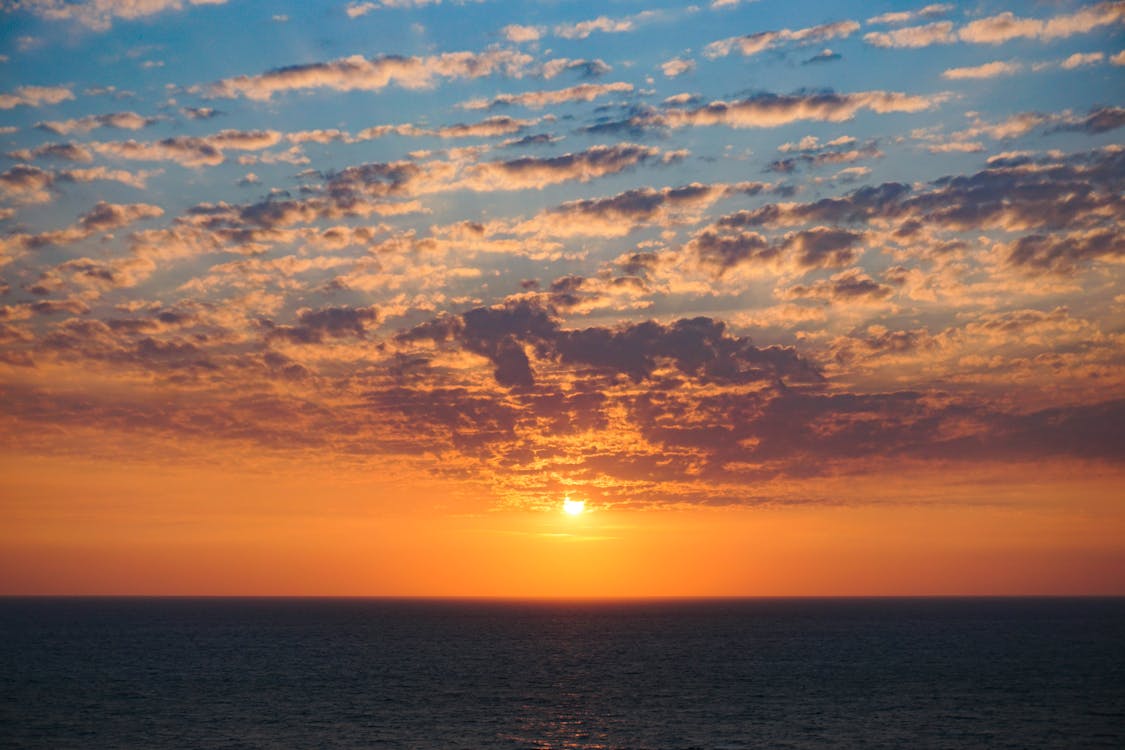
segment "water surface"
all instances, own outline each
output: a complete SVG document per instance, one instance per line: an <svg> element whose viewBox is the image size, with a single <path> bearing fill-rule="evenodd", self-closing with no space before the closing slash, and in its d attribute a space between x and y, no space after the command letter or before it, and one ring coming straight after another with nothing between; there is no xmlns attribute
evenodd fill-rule
<svg viewBox="0 0 1125 750"><path fill-rule="evenodd" d="M345 599L0 599L0 746L31 748L696 748L962 748L1125 747L1125 599L876 599L671 601L624 603Z"/></svg>

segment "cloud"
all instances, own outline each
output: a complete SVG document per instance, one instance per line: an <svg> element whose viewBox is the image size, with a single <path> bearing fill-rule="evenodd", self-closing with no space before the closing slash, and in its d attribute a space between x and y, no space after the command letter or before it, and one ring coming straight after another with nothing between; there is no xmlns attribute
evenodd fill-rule
<svg viewBox="0 0 1125 750"><path fill-rule="evenodd" d="M942 77L951 80L976 79L985 79L1015 74L1022 70L1022 65L1017 62L994 61L977 66L946 69L942 74Z"/></svg>
<svg viewBox="0 0 1125 750"><path fill-rule="evenodd" d="M1017 38L1027 38L1045 41L1089 32L1103 26L1116 24L1125 20L1125 2L1115 1L1098 3L1081 9L1071 14L1063 14L1043 20L1020 18L1009 11L971 22L960 29L957 35L961 40L972 43L998 44Z"/></svg>
<svg viewBox="0 0 1125 750"><path fill-rule="evenodd" d="M746 56L752 56L768 50L777 48L791 42L802 45L807 44L815 44L834 39L847 38L860 29L858 22L847 20L794 30L789 29L761 32L744 36L727 38L710 43L704 48L704 55L710 58L725 57L735 50Z"/></svg>
<svg viewBox="0 0 1125 750"><path fill-rule="evenodd" d="M356 18L361 17L381 7L378 3L372 2L349 2L345 9L346 15L350 18Z"/></svg>
<svg viewBox="0 0 1125 750"><path fill-rule="evenodd" d="M612 146L594 146L584 151L552 157L523 157L506 161L485 162L465 168L461 179L453 185L479 191L527 189L537 189L560 182L573 180L585 182L598 177L619 172L644 162L660 160L666 162L676 155L651 147L621 142Z"/></svg>
<svg viewBox="0 0 1125 750"><path fill-rule="evenodd" d="M615 33L629 32L634 29L633 18L611 19L605 16L600 16L594 19L571 24L561 24L554 27L554 34L564 39L586 39L592 32Z"/></svg>
<svg viewBox="0 0 1125 750"><path fill-rule="evenodd" d="M952 176L913 188L893 183L861 188L843 196L806 203L772 204L723 216L698 237L709 245L685 248L721 271L745 263L776 263L800 251L797 267L826 267L846 265L858 248L861 233L857 230L803 230L785 235L781 244L760 232L815 223L861 226L867 224L894 229L886 239L902 247L902 254L935 258L958 246L941 240L941 234L995 230L1022 235L997 246L994 263L1030 274L1068 276L1097 263L1120 262L1121 250L1116 224L1125 213L1119 169L1125 152L1111 148L1071 155L1013 156L992 161L988 169L969 175Z"/></svg>
<svg viewBox="0 0 1125 750"><path fill-rule="evenodd" d="M145 204L134 204L120 205L100 201L97 205L79 219L77 226L87 235L108 231L128 225L142 219L160 217L164 212L161 207Z"/></svg>
<svg viewBox="0 0 1125 750"><path fill-rule="evenodd" d="M926 147L929 152L937 154L946 153L979 153L985 151L983 143L972 141L956 141L944 143L933 144Z"/></svg>
<svg viewBox="0 0 1125 750"><path fill-rule="evenodd" d="M946 21L882 32L872 32L865 35L864 40L873 46L889 48L915 48L958 41L981 44L998 44L1019 38L1025 38L1046 41L1089 32L1097 28L1122 22L1125 18L1125 3L1116 0L1094 4L1070 14L1062 14L1046 19L1019 18L1009 11L970 22L955 31L951 22Z"/></svg>
<svg viewBox="0 0 1125 750"><path fill-rule="evenodd" d="M790 349L754 347L748 340L730 336L722 322L702 317L682 320L666 325L650 321L609 328L562 329L552 310L526 299L486 308L475 308L459 316L438 318L397 335L401 344L427 340L437 343L455 342L471 352L487 358L494 365L493 376L499 385L522 390L536 386L536 376L525 346L534 349L537 359L586 370L593 374L613 377L621 374L637 384L655 378L657 370L665 363L679 372L705 382L727 384L773 382L782 377L799 382L819 382L819 372Z"/></svg>
<svg viewBox="0 0 1125 750"><path fill-rule="evenodd" d="M944 21L918 26L902 28L887 32L871 32L864 35L864 41L873 46L885 48L915 48L955 42L957 38L953 33L953 22Z"/></svg>
<svg viewBox="0 0 1125 750"><path fill-rule="evenodd" d="M466 52L452 52L426 57L384 56L369 58L356 55L331 61L296 65L274 69L255 76L244 75L222 80L198 90L210 96L225 98L243 97L258 101L267 101L276 93L323 88L339 91L377 91L392 84L409 89L429 88L439 79L472 79L497 74L519 77L533 59L528 55L510 50L495 49L480 53Z"/></svg>
<svg viewBox="0 0 1125 750"><path fill-rule="evenodd" d="M796 156L774 161L767 165L766 170L781 173L792 173L800 166L817 167L825 165L845 164L868 158L881 158L885 155L877 146L875 142L870 142L858 148L840 149L831 148L831 144L827 144L822 148L810 148L802 149L803 153ZM786 150L785 147L793 144L784 144L781 150ZM849 143L855 139L849 139L844 143Z"/></svg>
<svg viewBox="0 0 1125 750"><path fill-rule="evenodd" d="M143 170L135 172L110 169L103 166L90 168L53 171L43 170L30 165L19 164L0 174L0 195L19 202L28 203L44 203L52 199L49 190L60 183L85 183L95 181L115 181L139 189L144 189L148 178L161 172Z"/></svg>
<svg viewBox="0 0 1125 750"><path fill-rule="evenodd" d="M511 24L502 28L500 33L509 41L515 43L522 43L538 41L543 36L544 28L540 26L532 26L515 24Z"/></svg>
<svg viewBox="0 0 1125 750"><path fill-rule="evenodd" d="M1102 107L1091 110L1085 115L1069 115L1054 119L1059 123L1054 126L1053 131L1068 131L1085 132L1091 134L1098 134L1117 129L1125 125L1125 108L1119 107Z"/></svg>
<svg viewBox="0 0 1125 750"><path fill-rule="evenodd" d="M1099 63L1105 59L1104 53L1100 52L1094 52L1090 53L1075 53L1066 58L1060 65L1063 69L1070 70Z"/></svg>
<svg viewBox="0 0 1125 750"><path fill-rule="evenodd" d="M374 307L328 307L316 309L305 308L298 311L296 325L282 325L266 324L269 339L283 339L295 344L320 344L328 338L366 338L370 326L379 320L379 311Z"/></svg>
<svg viewBox="0 0 1125 750"><path fill-rule="evenodd" d="M778 150L784 153L797 152L813 152L828 148L847 146L853 145L856 141L854 137L843 135L822 144L816 136L806 136L796 142L787 142L778 147Z"/></svg>
<svg viewBox="0 0 1125 750"><path fill-rule="evenodd" d="M588 102L608 94L633 92L632 84L620 82L601 84L581 84L563 89L532 91L519 94L502 94L490 99L474 99L457 105L463 109L476 110L515 105L536 109L551 105L569 102Z"/></svg>
<svg viewBox="0 0 1125 750"><path fill-rule="evenodd" d="M551 157L524 157L486 162L437 160L426 162L405 161L368 163L325 174L323 186L309 188L301 198L273 198L245 205L201 204L190 209L181 221L215 232L244 237L247 230L275 230L324 219L374 215L389 215L420 211L421 207L413 198L424 195L461 190L484 192L535 189L570 181L583 182L623 171L645 163L666 164L681 158L681 154L635 144L621 143L610 146L595 146L585 150Z"/></svg>
<svg viewBox="0 0 1125 750"><path fill-rule="evenodd" d="M6 110L19 106L39 107L39 106L55 104L74 99L74 95L70 88L65 86L18 86L13 94L0 94L0 109Z"/></svg>
<svg viewBox="0 0 1125 750"><path fill-rule="evenodd" d="M488 137L516 134L540 121L534 120L518 119L506 116L494 116L476 123L460 123L422 132L442 138Z"/></svg>
<svg viewBox="0 0 1125 750"><path fill-rule="evenodd" d="M182 10L185 6L212 5L225 4L226 0L91 0L85 2L71 2L67 0L23 0L14 7L23 10L27 10L43 18L50 20L67 20L75 22L97 31L103 31L110 28L115 19L134 20L164 12Z"/></svg>
<svg viewBox="0 0 1125 750"><path fill-rule="evenodd" d="M207 120L219 116L224 113L210 107L184 107L180 110L187 118L195 120Z"/></svg>
<svg viewBox="0 0 1125 750"><path fill-rule="evenodd" d="M1030 273L1047 273L1059 275L1072 275L1096 261L1107 260L1118 262L1125 260L1125 239L1119 232L1109 229L1097 229L1058 235L1031 234L1020 238L1009 246L1005 259L1009 266Z"/></svg>
<svg viewBox="0 0 1125 750"><path fill-rule="evenodd" d="M805 59L801 64L806 65L820 64L842 59L842 55L833 51L828 48L826 48L809 58Z"/></svg>
<svg viewBox="0 0 1125 750"><path fill-rule="evenodd" d="M597 78L611 71L612 67L600 59L583 59L556 58L545 62L538 67L538 75L547 80L551 79L565 72L575 71L583 78Z"/></svg>
<svg viewBox="0 0 1125 750"><path fill-rule="evenodd" d="M856 246L860 244L864 237L862 233L828 227L816 227L811 229L785 234L781 246L784 250L792 254L798 267L803 269L840 267L853 262L857 257Z"/></svg>
<svg viewBox="0 0 1125 750"><path fill-rule="evenodd" d="M695 68L695 62L688 59L674 58L661 64L661 69L665 76L671 78L679 76L685 73L689 72Z"/></svg>
<svg viewBox="0 0 1125 750"><path fill-rule="evenodd" d="M475 123L457 123L436 128L424 128L409 124L373 126L362 130L354 136L335 129L327 130L302 131L286 134L286 139L293 143L301 144L306 142L327 143L335 142L354 143L383 137L392 134L411 137L424 136L443 138L465 138L469 137L484 138L515 134L546 119L519 119L506 116L493 116Z"/></svg>
<svg viewBox="0 0 1125 750"><path fill-rule="evenodd" d="M697 261L699 265L712 271L715 276L721 276L731 269L744 265L774 267L781 258L781 251L778 246L769 242L766 237L757 232L744 230L720 233L709 229L695 235L684 247L685 251Z"/></svg>
<svg viewBox="0 0 1125 750"><path fill-rule="evenodd" d="M89 149L82 145L71 143L47 143L31 149L23 149L11 152L7 155L11 158L27 161L31 161L41 158L53 158L68 161L89 163L93 161L93 155Z"/></svg>
<svg viewBox="0 0 1125 750"><path fill-rule="evenodd" d="M186 167L216 166L225 160L224 150L258 151L277 144L281 139L281 133L271 130L244 131L228 129L209 136L176 136L157 141L141 142L133 140L109 142L99 142L88 144L99 154L113 158L148 161L171 161Z"/></svg>
<svg viewBox="0 0 1125 750"><path fill-rule="evenodd" d="M101 200L88 212L80 217L75 224L60 230L54 230L35 234L17 233L0 238L0 266L27 250L39 249L45 247L71 244L85 239L93 235L114 230L145 219L163 216L164 210L158 206L147 204L111 204Z"/></svg>
<svg viewBox="0 0 1125 750"><path fill-rule="evenodd" d="M763 183L743 183L734 185L695 183L678 187L632 189L609 197L575 200L541 212L530 219L513 224L505 229L516 234L542 234L553 237L587 236L610 237L624 236L639 227L653 224L666 227L698 218L699 213L721 199L736 195L753 196L769 187Z"/></svg>
<svg viewBox="0 0 1125 750"><path fill-rule="evenodd" d="M876 281L860 268L851 268L836 274L827 279L822 279L807 285L796 285L785 290L782 296L786 298L796 298L815 299L833 303L842 303L863 304L885 300L895 292L894 287Z"/></svg>
<svg viewBox="0 0 1125 750"><path fill-rule="evenodd" d="M866 24L871 25L895 25L908 23L920 18L928 18L943 15L951 12L955 7L951 4L932 4L915 11L888 12L867 19Z"/></svg>
<svg viewBox="0 0 1125 750"><path fill-rule="evenodd" d="M441 0L380 0L380 2L362 1L353 1L346 6L345 13L350 18L361 17L376 10L420 7L433 4L440 4Z"/></svg>
<svg viewBox="0 0 1125 750"><path fill-rule="evenodd" d="M700 107L683 109L666 109L655 114L636 118L636 125L671 127L725 125L736 128L775 127L803 120L838 122L850 120L861 110L869 110L879 114L898 112L912 113L931 109L947 99L947 94L915 95L884 91L867 91L851 93L777 94L766 93L731 102L714 101Z"/></svg>
<svg viewBox="0 0 1125 750"><path fill-rule="evenodd" d="M50 200L50 195L47 190L54 182L54 175L50 172L31 165L20 164L0 173L0 193L6 198L29 203L42 203Z"/></svg>
<svg viewBox="0 0 1125 750"><path fill-rule="evenodd" d="M139 130L158 122L160 118L150 117L144 117L133 112L118 112L98 115L91 115L76 119L61 121L45 121L37 123L36 127L45 130L62 135L68 135L72 133L85 133L97 128L104 127L131 130Z"/></svg>

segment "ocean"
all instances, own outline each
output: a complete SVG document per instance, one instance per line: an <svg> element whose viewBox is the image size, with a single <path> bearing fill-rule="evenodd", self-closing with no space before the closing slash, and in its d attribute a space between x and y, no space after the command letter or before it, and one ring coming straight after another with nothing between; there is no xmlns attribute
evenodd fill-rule
<svg viewBox="0 0 1125 750"><path fill-rule="evenodd" d="M536 602L461 600L125 598L0 598L0 748L364 748L457 749L516 748L727 749L759 748L1125 748L1125 599L764 599L615 602Z"/></svg>

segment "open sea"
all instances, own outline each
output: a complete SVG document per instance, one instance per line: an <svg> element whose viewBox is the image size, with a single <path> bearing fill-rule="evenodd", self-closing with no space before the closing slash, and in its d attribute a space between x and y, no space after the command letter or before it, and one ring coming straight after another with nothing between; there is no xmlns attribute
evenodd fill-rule
<svg viewBox="0 0 1125 750"><path fill-rule="evenodd" d="M355 599L0 598L0 748L65 748L631 748L1125 748L1125 599L786 599L617 602L546 602Z"/></svg>

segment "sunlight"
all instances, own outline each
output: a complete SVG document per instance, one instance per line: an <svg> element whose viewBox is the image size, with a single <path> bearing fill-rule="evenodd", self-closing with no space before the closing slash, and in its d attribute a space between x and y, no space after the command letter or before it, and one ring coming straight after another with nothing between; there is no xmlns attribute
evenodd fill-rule
<svg viewBox="0 0 1125 750"><path fill-rule="evenodd" d="M563 509L566 514L575 516L584 512L585 508L585 501L579 500L572 500L569 496L565 496L563 503Z"/></svg>

